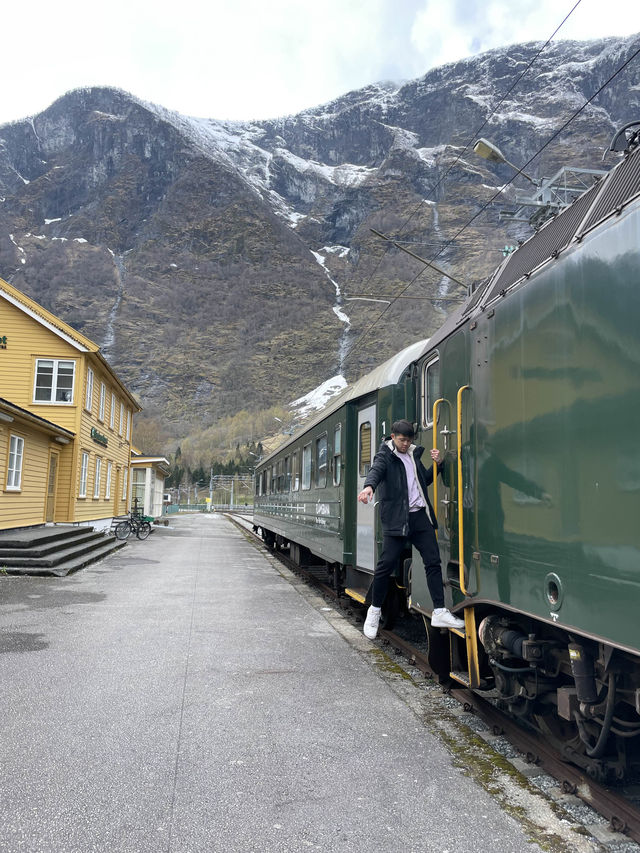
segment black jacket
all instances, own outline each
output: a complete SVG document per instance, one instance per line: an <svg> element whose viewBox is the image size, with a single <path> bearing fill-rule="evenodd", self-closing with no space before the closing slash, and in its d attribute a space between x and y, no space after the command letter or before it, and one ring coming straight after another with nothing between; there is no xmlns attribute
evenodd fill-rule
<svg viewBox="0 0 640 853"><path fill-rule="evenodd" d="M409 527L408 485L404 463L398 458L398 454L391 440L383 442L375 456L371 467L365 480L364 486L370 486L377 493L376 502L380 503L380 517L384 534L394 536L407 536ZM427 505L427 512L434 529L438 529L434 511L428 497L427 488L433 481L433 467L425 468L421 460L425 447L412 445L408 452L412 454L415 463L418 482ZM438 467L438 471L442 471L442 462Z"/></svg>

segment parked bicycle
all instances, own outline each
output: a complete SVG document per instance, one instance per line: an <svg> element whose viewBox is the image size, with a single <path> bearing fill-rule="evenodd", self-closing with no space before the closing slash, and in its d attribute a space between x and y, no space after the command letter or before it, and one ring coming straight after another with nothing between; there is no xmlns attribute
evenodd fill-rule
<svg viewBox="0 0 640 853"><path fill-rule="evenodd" d="M138 539L143 540L147 538L151 531L151 524L143 518L132 514L126 519L117 524L114 531L117 539L122 540L128 539L131 534L135 533Z"/></svg>

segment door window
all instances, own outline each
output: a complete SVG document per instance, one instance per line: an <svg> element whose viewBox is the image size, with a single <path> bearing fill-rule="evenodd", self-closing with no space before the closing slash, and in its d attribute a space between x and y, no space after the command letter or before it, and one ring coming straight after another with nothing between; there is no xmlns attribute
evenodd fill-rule
<svg viewBox="0 0 640 853"><path fill-rule="evenodd" d="M327 435L325 434L316 440L316 486L323 489L326 485L327 475L327 453L328 449L327 444Z"/></svg>
<svg viewBox="0 0 640 853"><path fill-rule="evenodd" d="M333 483L335 486L339 486L341 482L341 424L338 424L334 430L333 464Z"/></svg>
<svg viewBox="0 0 640 853"><path fill-rule="evenodd" d="M440 395L440 373L439 358L435 357L425 365L423 377L423 426L430 427L433 423L433 406Z"/></svg>
<svg viewBox="0 0 640 853"><path fill-rule="evenodd" d="M372 460L372 434L371 423L369 421L361 423L359 437L359 473L361 477L366 477L370 469Z"/></svg>

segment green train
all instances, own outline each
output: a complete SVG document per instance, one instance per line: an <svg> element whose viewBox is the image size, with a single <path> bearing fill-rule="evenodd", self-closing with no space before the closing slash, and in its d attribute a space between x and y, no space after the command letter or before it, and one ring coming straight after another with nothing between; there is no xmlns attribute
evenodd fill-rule
<svg viewBox="0 0 640 853"><path fill-rule="evenodd" d="M418 444L445 450L445 467L430 496L440 523L438 535L448 607L465 620L465 631L436 631L429 624L431 605L421 561L407 552L400 562L382 613L390 625L400 608L424 619L433 666L442 676L495 696L503 708L545 733L563 755L596 779L622 779L640 763L640 352L640 146L632 133L624 157L616 167L505 259L493 275L474 290L434 336L409 347L351 386L257 467L254 524L271 548L288 547L295 562L324 566L337 590L364 604L382 539L375 508L356 501L378 445L399 417L415 423Z"/></svg>

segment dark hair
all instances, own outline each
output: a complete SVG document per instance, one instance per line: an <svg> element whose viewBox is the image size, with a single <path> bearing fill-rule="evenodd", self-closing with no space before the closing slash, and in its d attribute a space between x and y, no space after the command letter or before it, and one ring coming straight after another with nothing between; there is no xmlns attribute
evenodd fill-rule
<svg viewBox="0 0 640 853"><path fill-rule="evenodd" d="M415 434L412 424L406 420L402 419L392 423L391 432L394 435L400 435L409 438L413 438Z"/></svg>

